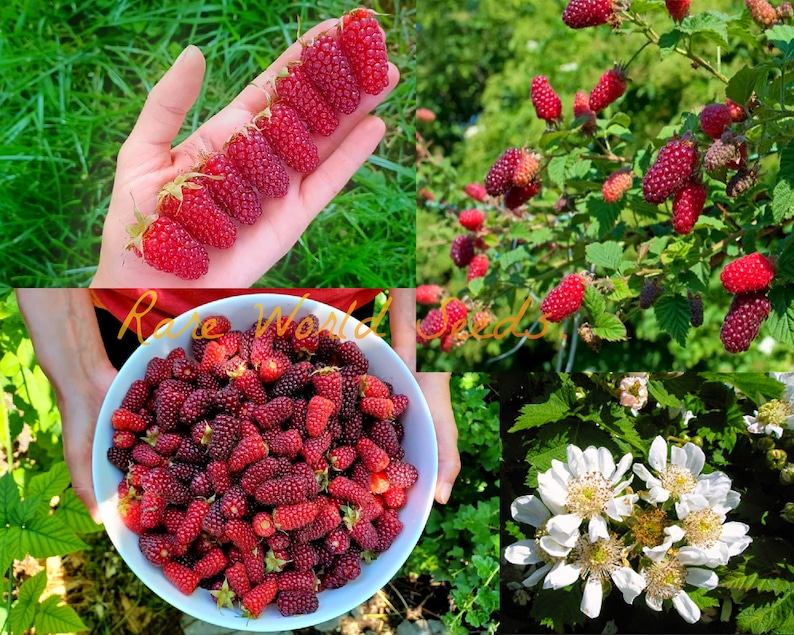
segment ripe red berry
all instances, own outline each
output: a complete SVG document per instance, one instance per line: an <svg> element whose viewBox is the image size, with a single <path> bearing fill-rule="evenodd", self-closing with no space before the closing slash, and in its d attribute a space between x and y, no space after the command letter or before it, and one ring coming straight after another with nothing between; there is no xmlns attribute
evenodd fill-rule
<svg viewBox="0 0 794 635"><path fill-rule="evenodd" d="M575 95L573 109L575 119L586 118L582 124L582 132L586 135L591 136L596 130L596 113L590 108L590 98L589 94L583 91L578 91Z"/></svg>
<svg viewBox="0 0 794 635"><path fill-rule="evenodd" d="M602 195L605 202L612 203L616 202L622 199L626 192L632 187L634 175L631 168L623 168L611 174L604 183L602 187Z"/></svg>
<svg viewBox="0 0 794 635"><path fill-rule="evenodd" d="M319 600L316 594L312 591L287 590L279 592L276 602L279 611L283 617L304 614L309 614L317 611L319 604Z"/></svg>
<svg viewBox="0 0 794 635"><path fill-rule="evenodd" d="M227 559L221 548L216 547L211 549L208 553L195 564L193 571L203 579L213 577L225 569L227 565Z"/></svg>
<svg viewBox="0 0 794 635"><path fill-rule="evenodd" d="M747 351L753 341L758 335L761 326L771 310L771 304L764 291L753 292L737 294L733 300L720 331L720 338L727 352L732 353Z"/></svg>
<svg viewBox="0 0 794 635"><path fill-rule="evenodd" d="M322 34L309 43L304 45L302 50L301 59L309 76L325 97L334 110L343 114L350 114L357 109L360 99L360 95L358 83L350 62L345 55L336 39L328 34Z"/></svg>
<svg viewBox="0 0 794 635"><path fill-rule="evenodd" d="M306 422L306 431L310 437L318 437L324 432L328 424L328 419L334 412L336 407L334 402L322 396L316 395L309 400ZM339 386L341 395L341 382Z"/></svg>
<svg viewBox="0 0 794 635"><path fill-rule="evenodd" d="M603 74L596 85L592 90L589 97L589 107L596 113L600 112L606 108L618 99L623 96L627 88L625 70L619 65Z"/></svg>
<svg viewBox="0 0 794 635"><path fill-rule="evenodd" d="M305 526L313 521L317 514L318 510L318 504L314 501L308 501L295 504L276 507L273 512L273 520L277 529L283 531L291 531Z"/></svg>
<svg viewBox="0 0 794 635"><path fill-rule="evenodd" d="M539 193L541 185L540 181L536 180L524 186L514 186L509 189L505 195L504 200L504 205L511 210L517 209Z"/></svg>
<svg viewBox="0 0 794 635"><path fill-rule="evenodd" d="M164 564L163 571L166 577L182 594L189 595L193 593L201 579L199 575L190 569L178 563L172 561Z"/></svg>
<svg viewBox="0 0 794 635"><path fill-rule="evenodd" d="M695 169L698 161L698 154L692 141L686 138L674 139L661 148L655 161L651 166L643 179L642 187L645 200L650 204L657 205L665 201L686 185Z"/></svg>
<svg viewBox="0 0 794 635"><path fill-rule="evenodd" d="M480 202L484 201L488 193L484 185L477 183L470 183L465 186L464 191L468 196L476 201Z"/></svg>
<svg viewBox="0 0 794 635"><path fill-rule="evenodd" d="M676 22L681 22L689 13L691 0L665 0L666 7L672 19Z"/></svg>
<svg viewBox="0 0 794 635"><path fill-rule="evenodd" d="M703 108L699 116L700 126L704 133L713 140L720 139L725 129L730 127L733 123L730 110L725 104L710 104Z"/></svg>
<svg viewBox="0 0 794 635"><path fill-rule="evenodd" d="M474 279L485 277L489 267L489 260L487 256L483 254L479 254L474 256L469 266L467 274L467 281L470 282Z"/></svg>
<svg viewBox="0 0 794 635"><path fill-rule="evenodd" d="M226 144L226 153L238 169L242 175L261 195L272 198L280 198L285 196L289 187L289 178L283 165L270 144L255 126L246 126L240 131L234 134Z"/></svg>
<svg viewBox="0 0 794 635"><path fill-rule="evenodd" d="M420 285L416 287L416 301L418 304L433 305L438 304L440 301L444 290L439 285Z"/></svg>
<svg viewBox="0 0 794 635"><path fill-rule="evenodd" d="M295 64L284 68L276 78L275 83L277 94L290 106L295 110L310 129L324 136L330 136L339 124L339 120L331 107L310 78L303 65Z"/></svg>
<svg viewBox="0 0 794 635"><path fill-rule="evenodd" d="M362 462L370 473L377 473L383 471L388 465L390 460L387 453L370 439L366 438L361 438L356 445L356 449ZM389 418L377 416L381 419ZM387 404L392 405L389 399ZM389 411L388 406L385 411ZM366 398L369 399L378 399L376 398Z"/></svg>
<svg viewBox="0 0 794 635"><path fill-rule="evenodd" d="M426 344L430 342L430 336L441 336L445 329L445 317L441 309L431 309L427 316L420 321L417 333L417 342L421 344Z"/></svg>
<svg viewBox="0 0 794 635"><path fill-rule="evenodd" d="M675 194L672 209L673 219L672 217L673 229L680 234L687 234L691 232L701 213L705 204L707 196L707 190L705 186L700 183L694 182L690 182Z"/></svg>
<svg viewBox="0 0 794 635"><path fill-rule="evenodd" d="M523 187L534 181L540 170L541 166L540 161L543 158L537 153L525 150L522 153L521 159L516 167L513 180L515 185L519 187Z"/></svg>
<svg viewBox="0 0 794 635"><path fill-rule="evenodd" d="M552 322L559 322L578 311L582 304L585 291L585 285L582 276L575 274L569 274L559 284L551 290L541 304L541 312Z"/></svg>
<svg viewBox="0 0 794 635"><path fill-rule="evenodd" d="M388 57L383 33L373 12L367 9L359 8L344 16L338 31L338 39L342 50L350 62L361 89L367 94L376 95L383 91L389 84L389 76Z"/></svg>
<svg viewBox="0 0 794 635"><path fill-rule="evenodd" d="M562 106L561 100L551 86L548 80L545 76L537 76L533 78L531 85L531 100L538 118L544 120L550 125L561 118Z"/></svg>
<svg viewBox="0 0 794 635"><path fill-rule="evenodd" d="M447 303L443 305L442 310L446 313L447 319L447 325L445 333L450 334L456 325L465 324L468 317L468 310L465 304L456 298L452 298Z"/></svg>
<svg viewBox="0 0 794 635"><path fill-rule="evenodd" d="M613 0L570 0L563 13L562 20L570 28L577 29L607 24L614 15L614 4Z"/></svg>
<svg viewBox="0 0 794 635"><path fill-rule="evenodd" d="M462 268L468 266L474 257L474 242L470 235L458 235L453 241L450 250L450 256L457 267Z"/></svg>
<svg viewBox="0 0 794 635"><path fill-rule="evenodd" d="M775 276L775 269L773 263L767 258L761 254L756 252L741 257L726 265L720 275L720 279L726 291L735 294L762 290L769 286Z"/></svg>
<svg viewBox="0 0 794 635"><path fill-rule="evenodd" d="M301 120L296 111L282 102L277 102L265 110L256 117L254 123L260 129L279 157L290 167L299 173L306 174L314 171L319 166L319 157L317 148L306 126Z"/></svg>
<svg viewBox="0 0 794 635"><path fill-rule="evenodd" d="M207 273L209 265L209 257L204 247L179 223L169 218L155 215L144 217L135 209L136 223L127 226L127 231L130 236L130 241L126 247L148 264L158 270L173 274L184 280L197 280Z"/></svg>
<svg viewBox="0 0 794 635"><path fill-rule="evenodd" d="M228 464L230 472L238 472L248 465L257 461L268 455L268 449L260 435L254 434L242 438L229 457Z"/></svg>
<svg viewBox="0 0 794 635"><path fill-rule="evenodd" d="M766 0L745 0L745 4L756 24L763 28L767 28L773 25L777 20L777 14L774 7Z"/></svg>
<svg viewBox="0 0 794 635"><path fill-rule="evenodd" d="M490 169L485 179L485 186L487 193L493 196L498 196L504 194L514 184L513 180L516 168L521 160L523 154L521 149L515 148L509 148L496 160Z"/></svg>
<svg viewBox="0 0 794 635"><path fill-rule="evenodd" d="M208 155L199 170L203 174L223 178L217 179L207 179L206 182L215 200L233 217L243 224L251 225L261 216L262 210L257 194L232 160L226 154L215 152Z"/></svg>
<svg viewBox="0 0 794 635"><path fill-rule="evenodd" d="M361 399L360 404L361 411L377 419L390 419L393 415L393 404L390 398L365 397Z"/></svg>
<svg viewBox="0 0 794 635"><path fill-rule="evenodd" d="M475 209L468 209L460 212L458 219L461 225L465 228L471 231L476 232L481 229L485 219L485 215L481 210Z"/></svg>
<svg viewBox="0 0 794 635"><path fill-rule="evenodd" d="M244 610L244 616L256 618L263 612L266 606L275 600L278 589L277 583L275 579L268 579L250 590L243 598L241 604Z"/></svg>
<svg viewBox="0 0 794 635"><path fill-rule="evenodd" d="M746 111L744 107L736 102L728 98L726 100L726 104L731 114L732 121L735 123L739 123L745 121L747 117Z"/></svg>
<svg viewBox="0 0 794 635"><path fill-rule="evenodd" d="M146 429L147 425L146 420L138 414L130 411L123 408L119 408L112 413L111 418L111 422L114 429L119 431L140 432Z"/></svg>

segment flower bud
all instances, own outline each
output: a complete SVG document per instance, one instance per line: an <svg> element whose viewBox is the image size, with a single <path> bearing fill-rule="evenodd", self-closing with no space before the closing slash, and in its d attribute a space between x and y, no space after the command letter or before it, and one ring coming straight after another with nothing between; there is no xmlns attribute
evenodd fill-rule
<svg viewBox="0 0 794 635"><path fill-rule="evenodd" d="M782 485L790 485L794 484L794 463L788 463L780 472L779 478Z"/></svg>
<svg viewBox="0 0 794 635"><path fill-rule="evenodd" d="M794 502L787 502L780 514L782 519L790 523L794 523Z"/></svg>
<svg viewBox="0 0 794 635"><path fill-rule="evenodd" d="M775 448L775 440L768 436L764 436L757 439L755 443L755 447L762 452L766 452L771 450Z"/></svg>
<svg viewBox="0 0 794 635"><path fill-rule="evenodd" d="M702 448L703 446L703 442L704 442L702 437L698 435L696 435L690 439L690 442L697 446Z"/></svg>
<svg viewBox="0 0 794 635"><path fill-rule="evenodd" d="M766 465L773 470L781 470L786 466L787 460L787 453L783 450L778 449L768 450L766 457Z"/></svg>

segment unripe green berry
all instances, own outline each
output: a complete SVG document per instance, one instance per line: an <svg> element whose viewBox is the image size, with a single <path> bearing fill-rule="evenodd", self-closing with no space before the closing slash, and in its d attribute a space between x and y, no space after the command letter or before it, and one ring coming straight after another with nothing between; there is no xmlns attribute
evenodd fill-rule
<svg viewBox="0 0 794 635"><path fill-rule="evenodd" d="M786 466L787 460L787 454L784 450L778 449L768 450L766 457L766 465L773 470L781 470Z"/></svg>

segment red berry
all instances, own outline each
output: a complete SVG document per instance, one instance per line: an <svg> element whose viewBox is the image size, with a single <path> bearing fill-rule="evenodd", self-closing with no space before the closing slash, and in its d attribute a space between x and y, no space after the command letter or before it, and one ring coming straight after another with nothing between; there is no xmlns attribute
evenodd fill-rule
<svg viewBox="0 0 794 635"><path fill-rule="evenodd" d="M447 319L447 325L445 333L449 335L456 326L457 325L460 329L462 322L464 325L468 317L468 310L465 304L456 298L452 298L442 306L442 310L446 313Z"/></svg>
<svg viewBox="0 0 794 635"><path fill-rule="evenodd" d="M536 180L522 187L514 186L509 189L505 195L504 199L504 203L506 207L512 210L517 209L539 193L541 185L540 181Z"/></svg>
<svg viewBox="0 0 794 635"><path fill-rule="evenodd" d="M134 380L122 401L120 408L133 412L137 412L143 408L149 397L149 385L146 381L140 380Z"/></svg>
<svg viewBox="0 0 794 635"><path fill-rule="evenodd" d="M489 264L489 260L487 256L482 254L479 254L474 256L474 257L469 265L467 276L467 281L470 282L476 278L481 278L485 276L488 270Z"/></svg>
<svg viewBox="0 0 794 635"><path fill-rule="evenodd" d="M224 517L228 519L237 518L241 518L245 516L248 510L248 499L246 494L240 485L232 485L223 495L221 499L221 511Z"/></svg>
<svg viewBox="0 0 794 635"><path fill-rule="evenodd" d="M707 196L707 190L705 186L699 183L691 182L675 194L672 207L673 219L673 227L676 232L680 234L687 234L691 232L705 204Z"/></svg>
<svg viewBox="0 0 794 635"><path fill-rule="evenodd" d="M488 193L484 185L477 183L470 183L465 186L464 190L467 195L471 198L479 202L483 202L485 199Z"/></svg>
<svg viewBox="0 0 794 635"><path fill-rule="evenodd" d="M689 13L691 0L665 0L666 7L672 19L676 22L681 22Z"/></svg>
<svg viewBox="0 0 794 635"><path fill-rule="evenodd" d="M490 169L485 179L485 186L488 194L492 196L498 196L504 194L515 183L513 182L515 171L523 155L522 150L517 148L509 148L496 160Z"/></svg>
<svg viewBox="0 0 794 635"><path fill-rule="evenodd" d="M384 504L389 508L394 509L401 509L407 502L407 495L404 489L397 487L390 487L383 495Z"/></svg>
<svg viewBox="0 0 794 635"><path fill-rule="evenodd" d="M775 269L773 263L767 258L761 254L756 252L741 257L726 265L720 275L720 279L726 291L736 294L762 290L769 286L775 276Z"/></svg>
<svg viewBox="0 0 794 635"><path fill-rule="evenodd" d="M771 304L763 290L747 293L739 293L734 297L721 329L720 338L727 352L736 353L749 350L750 344L758 335L761 326L771 310Z"/></svg>
<svg viewBox="0 0 794 635"><path fill-rule="evenodd" d="M775 8L766 0L745 0L745 4L755 22L762 28L767 28L773 25L777 20L777 14Z"/></svg>
<svg viewBox="0 0 794 635"><path fill-rule="evenodd" d="M276 429L293 415L294 407L294 403L292 399L288 397L278 397L263 405L257 406L253 413L253 417L263 430Z"/></svg>
<svg viewBox="0 0 794 635"><path fill-rule="evenodd" d="M388 57L384 37L377 20L371 10L359 8L344 16L338 31L338 40L343 52L349 61L357 78L359 86L367 94L376 95L383 91L389 84L389 76Z"/></svg>
<svg viewBox="0 0 794 635"><path fill-rule="evenodd" d="M444 313L439 309L431 309L425 318L420 321L417 333L417 342L424 344L429 342L431 336L443 334L445 321Z"/></svg>
<svg viewBox="0 0 794 635"><path fill-rule="evenodd" d="M188 595L193 593L201 579L199 575L190 569L173 561L165 564L163 570L166 578L183 594Z"/></svg>
<svg viewBox="0 0 794 635"><path fill-rule="evenodd" d="M169 535L152 533L147 532L139 536L138 542L140 551L148 561L156 566L161 567L165 565L173 557L174 545L173 539Z"/></svg>
<svg viewBox="0 0 794 635"><path fill-rule="evenodd" d="M206 184L216 202L230 215L242 223L250 226L261 216L262 210L258 196L247 180L228 156L219 152L212 152L205 160L198 171L209 176L223 177L219 179L206 179Z"/></svg>
<svg viewBox="0 0 794 635"><path fill-rule="evenodd" d="M302 477L294 475L291 475L262 482L257 488L255 492L255 499L264 505L272 506L283 505L293 505L307 500L307 483Z"/></svg>
<svg viewBox="0 0 794 635"><path fill-rule="evenodd" d="M211 195L208 183L209 179L191 174L181 176L165 185L158 196L158 213L182 224L188 232L200 242L221 249L229 248L235 243L237 235L236 227L229 215L220 208Z"/></svg>
<svg viewBox="0 0 794 635"><path fill-rule="evenodd" d="M155 215L144 217L135 209L136 223L127 226L127 231L130 236L130 241L126 248L131 250L148 264L158 270L173 274L184 280L196 280L207 273L209 265L209 256L204 248L181 224L167 217Z"/></svg>
<svg viewBox="0 0 794 635"><path fill-rule="evenodd" d="M275 81L276 92L290 106L295 110L310 129L324 136L330 136L339 124L339 120L331 107L310 78L303 65L295 64L284 68L279 74Z"/></svg>
<svg viewBox="0 0 794 635"><path fill-rule="evenodd" d="M559 97L550 85L548 79L544 76L537 76L533 78L531 85L531 100L538 118L547 121L549 124L561 119L562 104Z"/></svg>
<svg viewBox="0 0 794 635"><path fill-rule="evenodd" d="M291 590L279 592L276 602L279 612L284 616L289 616L314 613L319 607L319 601L317 595L312 591L305 591Z"/></svg>
<svg viewBox="0 0 794 635"><path fill-rule="evenodd" d="M328 493L335 498L352 503L361 507L368 505L371 501L372 497L368 490L349 478L340 475L334 478L328 485Z"/></svg>
<svg viewBox="0 0 794 635"><path fill-rule="evenodd" d="M234 134L226 144L226 153L238 169L242 175L261 195L272 198L280 198L285 196L289 187L289 178L285 169L270 144L255 126L247 126L240 131Z"/></svg>
<svg viewBox="0 0 794 635"><path fill-rule="evenodd" d="M236 562L228 567L225 572L225 576L228 582L229 586L239 598L244 596L251 590L250 582L246 571L245 566L242 562Z"/></svg>
<svg viewBox="0 0 794 635"><path fill-rule="evenodd" d="M720 139L724 131L732 125L732 119L730 109L725 104L710 104L703 108L699 116L700 126L704 133L713 140Z"/></svg>
<svg viewBox="0 0 794 635"><path fill-rule="evenodd" d="M360 406L362 412L371 416L377 419L390 419L393 415L393 404L390 398L386 398L366 397L361 399Z"/></svg>
<svg viewBox="0 0 794 635"><path fill-rule="evenodd" d="M276 456L283 456L291 459L296 457L304 445L299 430L292 429L277 434L269 443L269 448L271 453Z"/></svg>
<svg viewBox="0 0 794 635"><path fill-rule="evenodd" d="M523 187L535 180L541 168L540 161L543 158L539 154L528 151L523 151L522 156L515 170L513 179L516 186Z"/></svg>
<svg viewBox="0 0 794 635"><path fill-rule="evenodd" d="M633 172L631 168L624 168L611 174L602 186L602 195L605 202L612 203L616 202L622 199L625 194L633 185Z"/></svg>
<svg viewBox="0 0 794 635"><path fill-rule="evenodd" d="M225 569L227 565L227 559L222 549L217 547L210 550L204 557L199 560L193 568L194 572L203 579L213 577Z"/></svg>
<svg viewBox="0 0 794 635"><path fill-rule="evenodd" d="M744 107L736 102L730 99L726 99L726 104L731 114L732 122L737 123L745 121L747 117L746 111Z"/></svg>
<svg viewBox="0 0 794 635"><path fill-rule="evenodd" d="M460 268L467 267L474 257L474 242L468 234L456 236L453 241L450 250L450 256L456 266Z"/></svg>
<svg viewBox="0 0 794 635"><path fill-rule="evenodd" d="M391 484L397 487L405 489L409 488L414 484L418 477L418 471L412 464L400 461L392 461L385 470L386 476Z"/></svg>
<svg viewBox="0 0 794 635"><path fill-rule="evenodd" d="M439 285L420 285L416 287L416 300L417 304L434 305L440 302L443 290Z"/></svg>
<svg viewBox="0 0 794 635"><path fill-rule="evenodd" d="M298 116L297 112L284 103L277 102L258 115L254 122L274 149L277 155L290 167L299 173L306 174L314 171L319 166L319 157L317 148L312 139L308 129Z"/></svg>
<svg viewBox="0 0 794 635"><path fill-rule="evenodd" d="M126 431L132 433L141 432L146 429L147 425L146 420L139 415L123 408L119 408L112 413L111 418L112 425L115 430Z"/></svg>
<svg viewBox="0 0 794 635"><path fill-rule="evenodd" d="M244 610L244 616L256 618L263 612L266 606L275 600L278 589L277 582L273 579L268 579L250 590L243 598L241 604Z"/></svg>
<svg viewBox="0 0 794 635"><path fill-rule="evenodd" d="M458 219L462 226L467 229L474 232L478 232L482 227L485 217L484 213L480 210L476 209L468 209L460 212Z"/></svg>
<svg viewBox="0 0 794 635"><path fill-rule="evenodd" d="M573 314L580 309L583 301L585 290L585 285L581 276L576 274L570 274L563 279L561 283L552 289L541 304L541 311L547 318L550 322L559 322Z"/></svg>
<svg viewBox="0 0 794 635"><path fill-rule="evenodd" d="M322 396L316 395L309 400L306 422L306 431L310 437L318 437L324 432L327 426L329 417L333 414L336 408L334 402ZM341 376L339 385L341 398Z"/></svg>
<svg viewBox="0 0 794 635"><path fill-rule="evenodd" d="M316 38L302 49L301 59L309 76L325 97L334 110L343 114L350 114L355 111L359 104L360 98L358 83L350 62L342 51L338 42L330 34L322 34Z"/></svg>
<svg viewBox="0 0 794 635"><path fill-rule="evenodd" d="M332 402L334 407L331 414L337 415L341 408L343 400L343 379L341 373L334 367L326 367L316 371L312 376L312 382L315 388L316 396L323 397Z"/></svg>
<svg viewBox="0 0 794 635"><path fill-rule="evenodd" d="M570 0L563 13L562 20L570 28L577 29L607 24L614 15L614 4L613 0Z"/></svg>
<svg viewBox="0 0 794 635"><path fill-rule="evenodd" d="M229 457L228 464L230 472L238 472L248 465L257 461L268 455L268 449L264 442L259 434L253 434L242 438Z"/></svg>
<svg viewBox="0 0 794 635"><path fill-rule="evenodd" d="M642 185L644 199L650 204L657 205L665 201L685 186L697 166L698 154L692 141L687 138L673 139L660 149L656 159L644 177Z"/></svg>
<svg viewBox="0 0 794 635"><path fill-rule="evenodd" d="M144 530L141 524L141 502L138 500L127 500L129 501L119 502L118 509L120 515L126 527L137 534L141 534Z"/></svg>
<svg viewBox="0 0 794 635"><path fill-rule="evenodd" d="M388 454L371 440L367 438L361 438L356 445L356 449L362 462L369 472L374 473L382 472L389 464L390 460ZM389 417L377 417L381 420Z"/></svg>
<svg viewBox="0 0 794 635"><path fill-rule="evenodd" d="M627 88L625 70L619 65L603 74L596 85L592 90L589 97L589 106L595 113L599 113L618 99L623 96Z"/></svg>
<svg viewBox="0 0 794 635"><path fill-rule="evenodd" d="M593 134L596 129L596 113L590 108L590 98L589 94L583 91L578 91L575 95L573 109L575 119L586 118L582 125L582 132L588 136Z"/></svg>
<svg viewBox="0 0 794 635"><path fill-rule="evenodd" d="M318 511L318 504L312 500L291 505L276 507L273 512L273 520L277 529L283 531L291 531L302 527L312 522L316 516Z"/></svg>

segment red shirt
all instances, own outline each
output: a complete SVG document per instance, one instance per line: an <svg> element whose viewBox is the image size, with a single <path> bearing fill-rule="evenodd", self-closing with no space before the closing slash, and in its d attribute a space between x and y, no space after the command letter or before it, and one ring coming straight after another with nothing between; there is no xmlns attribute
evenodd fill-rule
<svg viewBox="0 0 794 635"><path fill-rule="evenodd" d="M165 319L172 318L201 305L226 297L246 294L267 293L275 293L296 296L308 295L308 299L328 304L344 312L349 310L352 303L356 302L355 309L371 302L383 289L194 289L177 289L154 289L157 293L157 301L154 307L140 319L143 338L149 337L157 325ZM150 289L92 289L91 293L95 306L108 310L112 314L122 323L140 297Z"/></svg>

